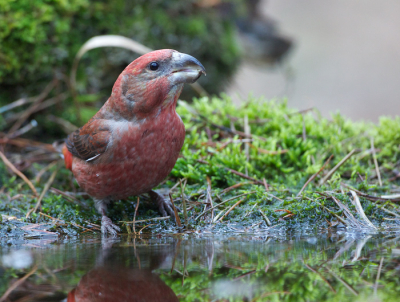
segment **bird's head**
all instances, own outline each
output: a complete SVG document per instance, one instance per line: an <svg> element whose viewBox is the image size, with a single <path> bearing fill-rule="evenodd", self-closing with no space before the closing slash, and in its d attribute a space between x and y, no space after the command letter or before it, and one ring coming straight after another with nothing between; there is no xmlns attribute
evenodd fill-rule
<svg viewBox="0 0 400 302"><path fill-rule="evenodd" d="M116 109L125 118L141 118L160 111L160 109L176 103L185 82L186 83L194 83L202 74L206 75L204 66L195 58L187 54L182 53L169 49L164 49L148 53L140 57L131 63L121 74L114 85L112 94L110 100L113 104L114 110Z"/></svg>

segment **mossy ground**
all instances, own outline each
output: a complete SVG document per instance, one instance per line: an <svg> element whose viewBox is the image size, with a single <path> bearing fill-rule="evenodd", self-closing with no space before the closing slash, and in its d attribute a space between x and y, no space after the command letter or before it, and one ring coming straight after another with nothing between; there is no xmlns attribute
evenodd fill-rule
<svg viewBox="0 0 400 302"><path fill-rule="evenodd" d="M248 230L280 226L296 227L300 225L318 228L341 226L364 228L366 223L354 208L349 188L357 192L366 215L380 230L394 227L398 222L399 209L396 203L400 200L397 195L385 200L380 196L400 194L400 180L397 176L400 163L400 118L382 118L378 124L350 121L337 113L329 119L324 118L315 110L297 111L288 107L285 101L268 101L251 98L239 107L235 106L227 96L196 99L191 105L180 100L177 110L186 126L186 139L181 155L169 177L159 187L164 192L171 190L176 205L183 210L182 195L185 199L187 210L187 222L182 210L179 215L186 231L201 231L206 229L212 232L234 223ZM23 172L33 183L39 195L56 169L57 173L50 190L44 195L37 212L32 212L27 219L26 215L36 204L38 199L21 179L8 171L4 164L0 163L1 186L0 193L0 213L5 214L0 229L3 234L13 234L13 227L7 217L13 216L26 223L41 223L50 222L49 230L57 233L78 234L92 228L91 223L99 224L99 218L89 197L82 194L71 173L63 167L62 162L57 162L57 154L33 146L28 142L23 149L10 144L5 147L5 155L17 166L24 167ZM110 208L111 218L115 221L133 221L136 197L114 204ZM149 224L145 231L164 232L176 232L180 230L172 220L142 222L136 227L136 231ZM136 220L158 217L157 210L149 208L143 196ZM330 170L351 152L352 156L336 170L324 184L319 184ZM333 156L320 173L308 185L302 193L298 194L308 179L319 170L332 154ZM212 211L210 207L230 199ZM124 232L133 231L120 222ZM61 195L57 190L70 194L71 198ZM54 164L46 171L42 171L50 162ZM354 216L355 220L346 211L346 206ZM378 168L381 180L380 186L377 172ZM240 201L226 216L227 211ZM205 215L198 217L202 212L208 209ZM370 147L373 139L375 149ZM34 180L41 174L39 182ZM377 165L373 160L376 153Z"/></svg>

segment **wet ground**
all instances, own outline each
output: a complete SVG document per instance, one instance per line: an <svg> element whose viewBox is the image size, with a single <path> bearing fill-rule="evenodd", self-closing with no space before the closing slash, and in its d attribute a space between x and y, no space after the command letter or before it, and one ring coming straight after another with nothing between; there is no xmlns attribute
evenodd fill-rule
<svg viewBox="0 0 400 302"><path fill-rule="evenodd" d="M27 240L16 245L0 247L0 295L5 295L0 301L189 301L397 301L400 290L400 234L365 234L327 231L315 238L311 233L306 236L299 232L283 232L276 229L275 233L243 234L236 233L221 235L202 234L161 236L121 237L114 239L103 239L97 235L82 236L75 240L64 238L39 238Z"/></svg>

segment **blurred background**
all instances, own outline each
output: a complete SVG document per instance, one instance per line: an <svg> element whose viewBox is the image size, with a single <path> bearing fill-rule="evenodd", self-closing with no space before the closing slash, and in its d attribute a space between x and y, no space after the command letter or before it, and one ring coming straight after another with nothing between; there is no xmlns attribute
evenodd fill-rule
<svg viewBox="0 0 400 302"><path fill-rule="evenodd" d="M291 53L283 63L274 69L261 64L255 64L250 60L245 59L228 90L230 95L234 96L237 101L251 93L255 96L264 96L268 98L277 98L288 97L288 105L302 109L314 107L320 110L325 116L338 111L354 120L377 121L380 115L394 116L400 114L400 2L395 0L376 1L372 0L334 0L330 1L310 0L261 0L259 4L259 13L274 20L279 28L280 34L290 37L294 43Z"/></svg>
<svg viewBox="0 0 400 302"><path fill-rule="evenodd" d="M0 1L0 130L13 133L24 126L36 128L30 134L41 136L45 128L49 136L62 136L86 122L108 98L114 81L123 69L139 55L125 49L110 47L91 50L83 56L78 66L76 88L71 90L70 73L77 52L88 39L100 35L122 35L153 49L172 48L192 55L199 59L207 69L207 77L202 77L199 82L210 95L226 92L237 104L244 101L250 96L281 99L287 99L289 106L300 109L317 108L325 116L338 111L355 120L377 121L380 115L399 115L400 109L400 2L395 0L376 1L372 0L189 0L185 1L171 0L69 0L63 1L31 0L7 1ZM187 86L181 98L187 100L199 95ZM29 126L33 118L38 124Z"/></svg>

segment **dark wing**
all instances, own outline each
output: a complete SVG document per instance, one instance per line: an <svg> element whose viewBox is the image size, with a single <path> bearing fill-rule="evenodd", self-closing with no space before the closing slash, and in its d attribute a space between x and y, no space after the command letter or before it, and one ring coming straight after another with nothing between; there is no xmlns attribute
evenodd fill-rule
<svg viewBox="0 0 400 302"><path fill-rule="evenodd" d="M104 120L99 120L93 119L86 124L86 125L72 133L68 137L66 141L66 145L69 152L71 152L74 156L84 160L89 161L93 160L97 158L106 151L106 150L111 138L111 132L109 128L106 124Z"/></svg>

